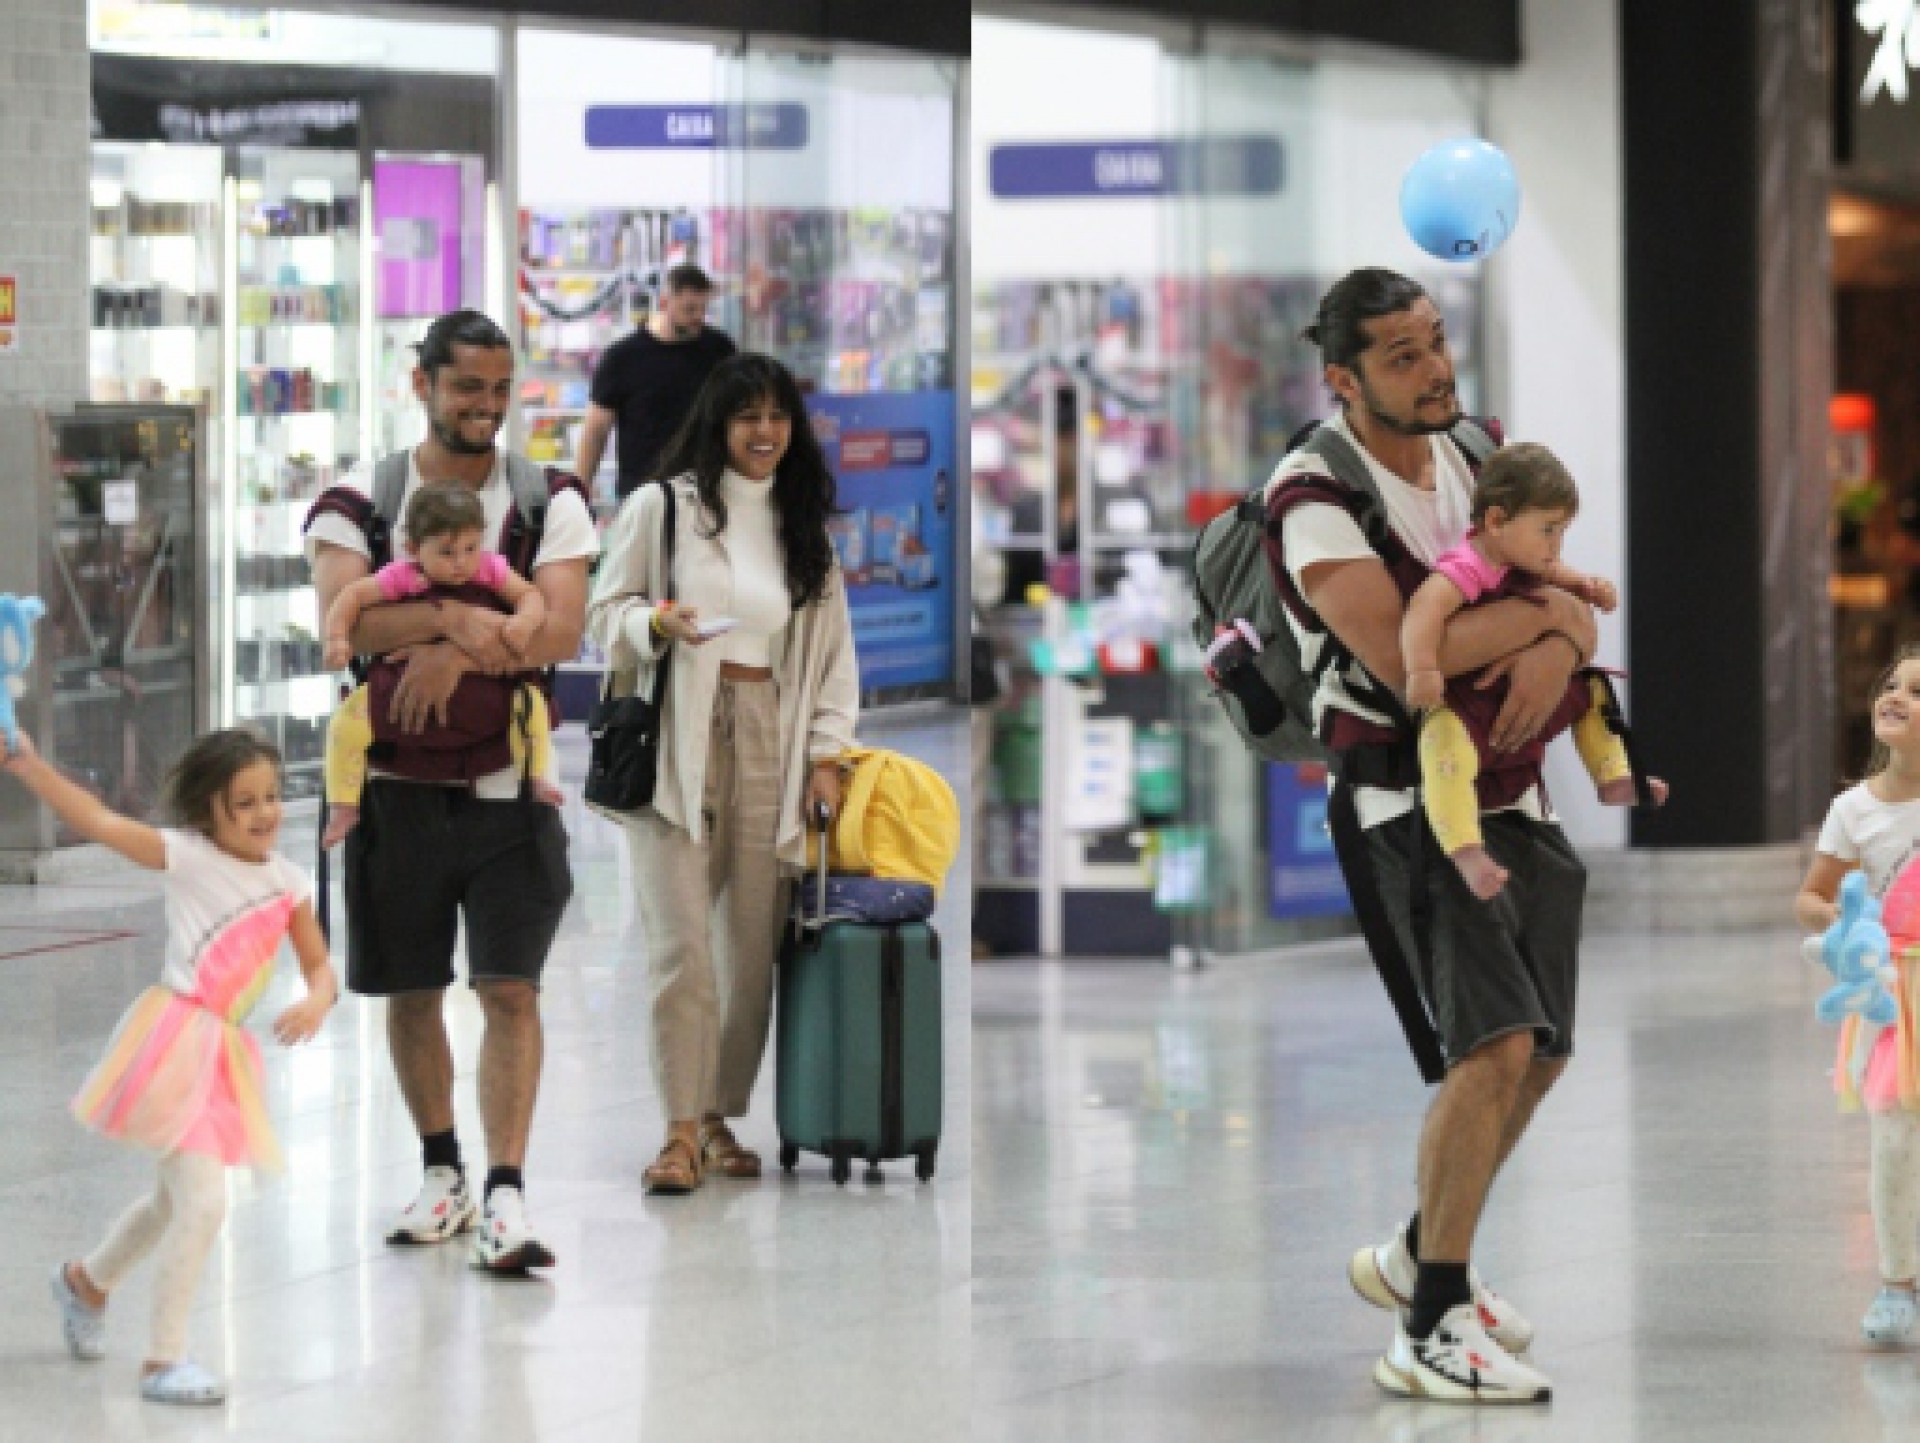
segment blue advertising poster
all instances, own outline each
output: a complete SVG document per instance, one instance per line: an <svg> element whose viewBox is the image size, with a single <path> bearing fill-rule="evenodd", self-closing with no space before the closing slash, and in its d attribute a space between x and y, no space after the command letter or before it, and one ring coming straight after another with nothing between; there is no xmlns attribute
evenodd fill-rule
<svg viewBox="0 0 1920 1443"><path fill-rule="evenodd" d="M863 691L944 684L954 675L957 477L954 462L955 399L952 391L808 397L809 415L838 484L839 514L830 524L840 561L847 578Z"/></svg>
<svg viewBox="0 0 1920 1443"><path fill-rule="evenodd" d="M1281 919L1342 915L1352 910L1328 832L1326 769L1317 765L1271 763L1267 764L1269 917Z"/></svg>

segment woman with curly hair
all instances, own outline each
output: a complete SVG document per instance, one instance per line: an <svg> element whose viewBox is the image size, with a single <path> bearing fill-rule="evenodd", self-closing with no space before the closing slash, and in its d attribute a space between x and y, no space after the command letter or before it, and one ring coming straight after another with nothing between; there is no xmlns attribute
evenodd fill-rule
<svg viewBox="0 0 1920 1443"><path fill-rule="evenodd" d="M589 611L588 627L606 652L616 692L653 688L658 666L668 666L655 797L650 807L622 816L649 951L654 1075L668 1124L667 1141L643 1177L648 1192L691 1193L710 1169L730 1178L758 1177L762 1161L734 1137L727 1120L745 1115L765 1048L785 878L805 867L806 816L821 805L837 813L841 791L840 756L853 743L859 681L846 593L826 522L835 509L835 486L790 372L767 356L741 353L716 367L651 481L627 499L609 532ZM669 572L665 522L671 505L674 525Z"/></svg>

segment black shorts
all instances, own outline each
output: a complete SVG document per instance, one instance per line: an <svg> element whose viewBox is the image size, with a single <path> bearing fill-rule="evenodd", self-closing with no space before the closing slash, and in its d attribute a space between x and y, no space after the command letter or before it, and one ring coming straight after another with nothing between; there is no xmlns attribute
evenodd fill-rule
<svg viewBox="0 0 1920 1443"><path fill-rule="evenodd" d="M347 985L357 994L379 996L447 988L454 980L453 955L463 918L470 982L523 981L537 986L572 889L565 831L557 808L523 798L506 801L476 799L469 788L372 778L363 790L361 820L346 839L343 882L347 932Z"/></svg>
<svg viewBox="0 0 1920 1443"><path fill-rule="evenodd" d="M1410 845L1424 819L1417 811L1367 830L1368 847L1384 905L1407 957L1414 962L1419 984L1450 1064L1487 1042L1514 1031L1531 1030L1537 1057L1565 1059L1573 1053L1579 946L1587 871L1559 827L1509 810L1481 816L1485 846L1511 878L1492 901L1476 899L1429 833L1421 849L1430 897L1431 945L1424 957L1414 946L1408 878Z"/></svg>

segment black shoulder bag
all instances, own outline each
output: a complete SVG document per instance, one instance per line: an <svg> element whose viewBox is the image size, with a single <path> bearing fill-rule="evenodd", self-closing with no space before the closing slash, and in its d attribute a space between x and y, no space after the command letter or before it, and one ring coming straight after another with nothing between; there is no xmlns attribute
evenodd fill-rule
<svg viewBox="0 0 1920 1443"><path fill-rule="evenodd" d="M610 666L586 726L592 747L583 790L584 801L601 810L624 813L637 811L651 805L656 789L663 705L671 667L671 647L660 653L652 695L610 696L614 674ZM676 506L671 481L662 481L665 508L664 526L663 589L670 593Z"/></svg>

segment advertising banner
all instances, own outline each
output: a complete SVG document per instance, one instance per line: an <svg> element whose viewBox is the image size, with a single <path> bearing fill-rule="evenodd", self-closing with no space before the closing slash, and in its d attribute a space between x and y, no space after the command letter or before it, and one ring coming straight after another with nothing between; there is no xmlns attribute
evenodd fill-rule
<svg viewBox="0 0 1920 1443"><path fill-rule="evenodd" d="M846 574L864 693L943 685L953 677L957 566L955 511L958 486L954 461L955 396L950 390L808 397L813 426L838 483L839 515L830 523L842 567Z"/></svg>
<svg viewBox="0 0 1920 1443"><path fill-rule="evenodd" d="M1347 914L1352 910L1327 827L1327 775L1324 765L1267 763L1269 916L1277 920Z"/></svg>

